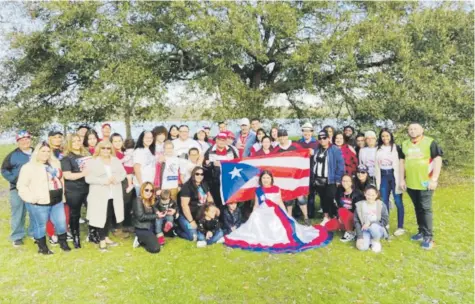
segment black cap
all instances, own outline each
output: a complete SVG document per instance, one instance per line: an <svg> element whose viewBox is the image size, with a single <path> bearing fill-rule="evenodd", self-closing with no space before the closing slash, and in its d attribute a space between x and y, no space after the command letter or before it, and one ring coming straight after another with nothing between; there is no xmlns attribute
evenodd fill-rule
<svg viewBox="0 0 475 304"><path fill-rule="evenodd" d="M318 134L318 139L321 139L323 137L328 138L329 136L328 132L325 130L321 130Z"/></svg>
<svg viewBox="0 0 475 304"><path fill-rule="evenodd" d="M362 164L360 164L357 168L357 172L368 173L368 167L366 165Z"/></svg>
<svg viewBox="0 0 475 304"><path fill-rule="evenodd" d="M50 137L54 136L59 135L63 136L63 133L61 131L57 130L53 130L48 133L48 137Z"/></svg>
<svg viewBox="0 0 475 304"><path fill-rule="evenodd" d="M278 132L278 137L288 136L288 134L286 130L284 129L279 129Z"/></svg>

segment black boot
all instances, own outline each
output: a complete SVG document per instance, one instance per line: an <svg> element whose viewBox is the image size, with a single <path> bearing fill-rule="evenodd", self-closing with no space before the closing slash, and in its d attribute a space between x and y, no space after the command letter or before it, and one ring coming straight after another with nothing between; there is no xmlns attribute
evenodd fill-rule
<svg viewBox="0 0 475 304"><path fill-rule="evenodd" d="M80 239L80 235L79 230L73 230L71 231L73 240L74 248L79 249L77 248L81 248Z"/></svg>
<svg viewBox="0 0 475 304"><path fill-rule="evenodd" d="M63 251L71 251L71 249L68 244L67 241L67 233L63 233L65 234L58 235L58 240L60 247Z"/></svg>
<svg viewBox="0 0 475 304"><path fill-rule="evenodd" d="M46 255L53 254L53 252L49 250L49 249L46 243L46 237L43 237L39 239L35 239L35 241L38 246L38 253Z"/></svg>
<svg viewBox="0 0 475 304"><path fill-rule="evenodd" d="M99 239L98 233L95 227L89 226L89 231L87 241L90 242L97 244L99 244L100 240Z"/></svg>

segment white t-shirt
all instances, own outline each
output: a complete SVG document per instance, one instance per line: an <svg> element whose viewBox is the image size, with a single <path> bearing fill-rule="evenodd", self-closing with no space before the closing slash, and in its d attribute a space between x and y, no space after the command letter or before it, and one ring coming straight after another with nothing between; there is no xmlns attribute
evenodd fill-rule
<svg viewBox="0 0 475 304"><path fill-rule="evenodd" d="M363 204L363 216L368 222L372 223L377 222L377 204L375 203L370 204L365 201Z"/></svg>
<svg viewBox="0 0 475 304"><path fill-rule="evenodd" d="M195 147L199 150L200 154L202 153L202 150L200 145L194 140L190 138L186 139L188 140L183 141L179 138L176 139L172 141L172 142L174 146L175 156L179 157L180 158L187 158L188 153L190 148Z"/></svg>
<svg viewBox="0 0 475 304"><path fill-rule="evenodd" d="M182 166L180 170L180 174L184 175L184 178L183 183L187 182L191 177L191 173L193 169L199 165L193 163L189 160L184 160L182 164Z"/></svg>
<svg viewBox="0 0 475 304"><path fill-rule="evenodd" d="M141 164L141 174L142 182L149 182L153 183L154 181L156 170L156 159L154 155L150 151L148 148L137 148L133 154L133 160L134 164ZM141 186L138 181L134 176L134 184L137 186Z"/></svg>
<svg viewBox="0 0 475 304"><path fill-rule="evenodd" d="M379 156L378 154L378 159L380 167L380 169L387 170L393 169L393 165L392 156L391 146L389 146L383 145L380 149Z"/></svg>
<svg viewBox="0 0 475 304"><path fill-rule="evenodd" d="M179 182L179 177L182 166L183 161L177 157L167 157L165 161L162 165L164 166L162 169L163 174L162 177L162 184L161 189L174 189L178 188Z"/></svg>
<svg viewBox="0 0 475 304"><path fill-rule="evenodd" d="M361 148L359 155L359 164L363 164L367 166L368 170L369 176L373 177L375 173L374 172L375 167L376 155L377 148L375 147L366 147L362 149Z"/></svg>

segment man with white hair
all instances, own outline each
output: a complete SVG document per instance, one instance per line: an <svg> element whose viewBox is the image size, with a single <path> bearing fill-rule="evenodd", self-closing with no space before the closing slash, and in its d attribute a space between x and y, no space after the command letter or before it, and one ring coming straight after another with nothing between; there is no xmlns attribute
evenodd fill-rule
<svg viewBox="0 0 475 304"><path fill-rule="evenodd" d="M400 163L400 186L407 191L414 205L418 227L418 233L412 236L410 240L417 241L422 241L421 247L428 250L433 248L432 202L432 197L437 185L441 170L443 151L433 139L423 134L424 131L422 125L416 122L408 125L408 134L410 139L403 142L402 147L403 154Z"/></svg>

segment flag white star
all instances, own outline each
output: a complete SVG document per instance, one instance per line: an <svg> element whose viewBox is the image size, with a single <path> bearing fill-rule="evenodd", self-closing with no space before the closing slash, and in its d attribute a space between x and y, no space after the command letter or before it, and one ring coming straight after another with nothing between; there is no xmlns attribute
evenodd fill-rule
<svg viewBox="0 0 475 304"><path fill-rule="evenodd" d="M230 172L228 173L231 174L231 179L234 179L236 177L241 177L240 171L244 170L242 169L237 169L237 167L233 167L235 168Z"/></svg>

